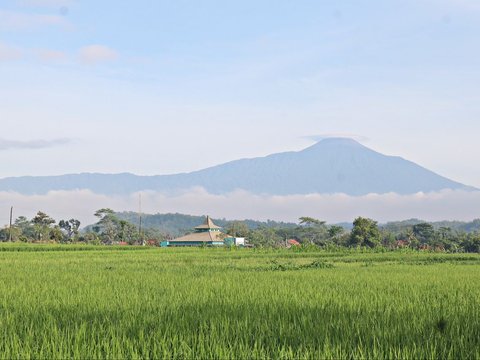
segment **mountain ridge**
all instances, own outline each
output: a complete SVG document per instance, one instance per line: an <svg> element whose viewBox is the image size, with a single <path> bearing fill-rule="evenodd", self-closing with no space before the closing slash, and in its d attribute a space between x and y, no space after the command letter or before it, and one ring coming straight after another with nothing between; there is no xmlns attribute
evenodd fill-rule
<svg viewBox="0 0 480 360"><path fill-rule="evenodd" d="M476 189L444 177L401 157L383 155L349 138L329 138L320 141L302 150L278 153L262 157L241 159L195 171L176 174L140 176L125 172L117 174L85 173L38 177L34 176L12 177L0 179L0 191L10 191L26 194L44 194L50 191L87 189L97 193L109 195L118 194L128 194L140 191L157 191L170 193L200 187L211 193L222 194L238 190L244 190L255 194L276 195L300 195L316 193L328 194L339 193L356 196L374 193L379 194L391 193L410 194L421 192L433 192L446 189L471 191Z"/></svg>

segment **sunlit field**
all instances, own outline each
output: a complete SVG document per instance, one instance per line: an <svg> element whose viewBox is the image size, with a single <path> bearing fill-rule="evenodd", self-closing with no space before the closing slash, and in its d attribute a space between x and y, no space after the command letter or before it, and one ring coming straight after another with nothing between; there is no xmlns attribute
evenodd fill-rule
<svg viewBox="0 0 480 360"><path fill-rule="evenodd" d="M425 358L480 358L480 255L413 253L310 252L209 249L165 249L24 245L1 245L0 250L0 358L18 358L166 358L237 359L263 358L282 359Z"/></svg>

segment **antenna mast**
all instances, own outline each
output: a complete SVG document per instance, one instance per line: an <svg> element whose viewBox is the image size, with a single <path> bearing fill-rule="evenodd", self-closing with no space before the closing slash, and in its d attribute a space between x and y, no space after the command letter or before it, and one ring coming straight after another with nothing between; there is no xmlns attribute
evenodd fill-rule
<svg viewBox="0 0 480 360"><path fill-rule="evenodd" d="M10 210L10 214L9 231L9 242L13 241L12 240L12 226L13 210L13 205Z"/></svg>
<svg viewBox="0 0 480 360"><path fill-rule="evenodd" d="M139 236L141 241L141 245L145 247L145 243L142 231L142 201L141 192L139 195Z"/></svg>

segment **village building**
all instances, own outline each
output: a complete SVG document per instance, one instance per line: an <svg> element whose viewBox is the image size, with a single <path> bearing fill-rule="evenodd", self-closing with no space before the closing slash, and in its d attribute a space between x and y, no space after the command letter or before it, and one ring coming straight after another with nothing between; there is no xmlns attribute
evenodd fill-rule
<svg viewBox="0 0 480 360"><path fill-rule="evenodd" d="M185 236L172 240L162 243L162 246L180 247L216 246L224 246L226 242L226 239L236 239L220 231L222 228L214 224L214 223L208 215L205 221L202 225L196 227L194 232Z"/></svg>
<svg viewBox="0 0 480 360"><path fill-rule="evenodd" d="M288 239L290 240L287 240L286 244L286 248L291 249L289 248L296 247L301 247L301 245L297 240L293 239Z"/></svg>

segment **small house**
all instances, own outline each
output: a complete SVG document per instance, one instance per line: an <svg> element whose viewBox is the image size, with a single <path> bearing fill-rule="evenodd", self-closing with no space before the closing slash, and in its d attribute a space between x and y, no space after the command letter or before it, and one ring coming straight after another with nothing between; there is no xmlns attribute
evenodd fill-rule
<svg viewBox="0 0 480 360"><path fill-rule="evenodd" d="M287 242L286 247L289 248L295 247L299 247L302 245L296 240L294 239L291 239L287 240Z"/></svg>

